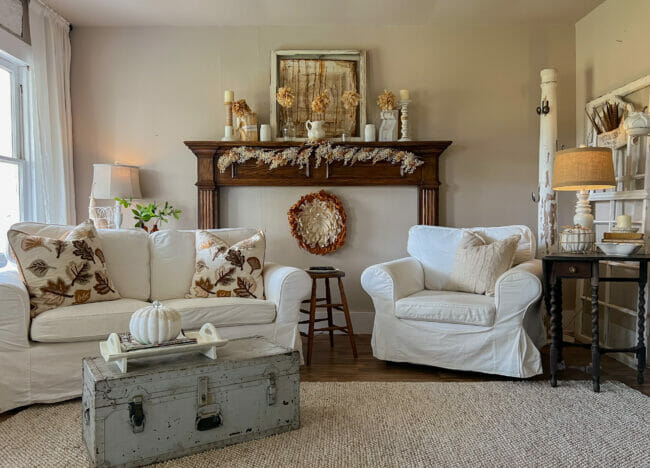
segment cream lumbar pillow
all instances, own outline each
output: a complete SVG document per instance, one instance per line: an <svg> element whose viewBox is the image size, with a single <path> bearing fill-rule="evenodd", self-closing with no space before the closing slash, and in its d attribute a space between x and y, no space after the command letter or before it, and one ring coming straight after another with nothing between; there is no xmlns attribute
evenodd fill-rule
<svg viewBox="0 0 650 468"><path fill-rule="evenodd" d="M264 267L265 247L265 237L262 231L231 246L215 234L205 231L197 231L196 236L196 263L188 298L227 297L231 296L262 299L264 295L264 289L262 272Z"/></svg>
<svg viewBox="0 0 650 468"><path fill-rule="evenodd" d="M455 291L483 294L493 296L496 282L501 275L511 268L521 235L514 235L488 244L485 239L477 233L470 231L464 231L460 242L456 250L453 270L445 289Z"/></svg>
<svg viewBox="0 0 650 468"><path fill-rule="evenodd" d="M119 299L120 297L110 278L105 263L105 257L93 223L89 220L74 228L61 239L56 239L37 236L11 229L8 233L8 240L30 297L31 318L43 312L57 307Z"/></svg>

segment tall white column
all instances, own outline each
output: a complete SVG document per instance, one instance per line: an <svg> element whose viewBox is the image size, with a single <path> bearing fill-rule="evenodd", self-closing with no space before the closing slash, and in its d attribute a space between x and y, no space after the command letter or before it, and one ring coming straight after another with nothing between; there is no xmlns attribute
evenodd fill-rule
<svg viewBox="0 0 650 468"><path fill-rule="evenodd" d="M557 202L555 193L552 189L553 167L557 138L557 81L558 75L557 70L550 68L541 70L541 92L540 107L548 106L548 112L540 114L539 165L539 182L538 225L538 255L542 256L554 249L557 243Z"/></svg>

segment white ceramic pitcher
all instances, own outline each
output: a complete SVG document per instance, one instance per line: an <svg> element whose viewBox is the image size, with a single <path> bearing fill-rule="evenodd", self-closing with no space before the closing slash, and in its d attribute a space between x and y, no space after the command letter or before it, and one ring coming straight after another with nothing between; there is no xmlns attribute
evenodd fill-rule
<svg viewBox="0 0 650 468"><path fill-rule="evenodd" d="M318 121L313 121L307 120L305 123L305 127L306 127L309 140L317 140L324 139L326 135L325 131L323 127L326 121L322 120Z"/></svg>

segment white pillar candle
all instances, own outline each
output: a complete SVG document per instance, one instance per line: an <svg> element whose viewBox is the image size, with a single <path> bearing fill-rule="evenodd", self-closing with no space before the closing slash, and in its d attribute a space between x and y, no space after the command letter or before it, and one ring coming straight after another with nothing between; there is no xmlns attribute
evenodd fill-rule
<svg viewBox="0 0 650 468"><path fill-rule="evenodd" d="M617 216L617 228L624 229L629 229L632 227L631 216L626 214L622 214L622 215Z"/></svg>
<svg viewBox="0 0 650 468"><path fill-rule="evenodd" d="M234 100L234 91L232 90L226 90L224 93L224 102L226 103L233 102Z"/></svg>
<svg viewBox="0 0 650 468"><path fill-rule="evenodd" d="M402 89L399 91L400 99L401 100L409 100L410 98L410 91L407 89Z"/></svg>

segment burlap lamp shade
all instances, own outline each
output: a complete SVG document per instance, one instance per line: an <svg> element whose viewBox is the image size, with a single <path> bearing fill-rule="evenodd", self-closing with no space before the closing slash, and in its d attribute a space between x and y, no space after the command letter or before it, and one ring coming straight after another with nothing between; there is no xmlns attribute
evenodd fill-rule
<svg viewBox="0 0 650 468"><path fill-rule="evenodd" d="M611 149L600 147L585 147L583 148L575 148L559 151L555 155L553 175L553 189L560 191L594 190L611 188L616 186L612 155Z"/></svg>
<svg viewBox="0 0 650 468"><path fill-rule="evenodd" d="M611 149L600 147L581 147L558 151L555 156L553 174L553 189L560 191L577 191L576 213L573 219L575 225L588 229L592 228L594 219L592 214L587 190L595 190L611 188L616 186L616 182Z"/></svg>

